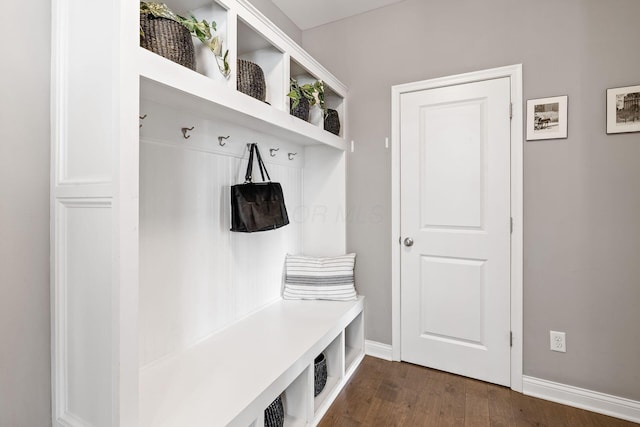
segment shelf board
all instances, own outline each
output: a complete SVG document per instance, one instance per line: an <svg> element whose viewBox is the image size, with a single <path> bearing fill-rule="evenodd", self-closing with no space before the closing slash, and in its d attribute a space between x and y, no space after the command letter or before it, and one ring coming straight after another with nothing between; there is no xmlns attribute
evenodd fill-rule
<svg viewBox="0 0 640 427"><path fill-rule="evenodd" d="M193 427L214 425L247 424L312 363L315 356L331 342L364 308L363 296L356 301L278 301L253 315L215 334L189 349L171 355L141 368L139 382L140 426L176 427L188 425Z"/></svg>
<svg viewBox="0 0 640 427"><path fill-rule="evenodd" d="M250 129L303 145L324 145L345 151L347 146L345 140L309 123L302 121L286 112L259 101L226 86L224 82L216 81L140 47L139 52L140 97L186 111L205 118L214 118L242 125Z"/></svg>

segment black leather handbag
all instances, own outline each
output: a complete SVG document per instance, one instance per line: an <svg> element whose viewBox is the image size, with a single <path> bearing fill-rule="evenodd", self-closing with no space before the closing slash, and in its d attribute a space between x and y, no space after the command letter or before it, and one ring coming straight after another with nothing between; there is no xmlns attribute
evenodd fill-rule
<svg viewBox="0 0 640 427"><path fill-rule="evenodd" d="M253 143L250 147L249 161L245 177L245 183L231 186L231 216L232 224L231 231L238 232L256 232L276 229L289 224L288 216L285 204L281 185L271 180L258 149L257 144ZM254 153L257 160L263 182L255 184L252 180Z"/></svg>

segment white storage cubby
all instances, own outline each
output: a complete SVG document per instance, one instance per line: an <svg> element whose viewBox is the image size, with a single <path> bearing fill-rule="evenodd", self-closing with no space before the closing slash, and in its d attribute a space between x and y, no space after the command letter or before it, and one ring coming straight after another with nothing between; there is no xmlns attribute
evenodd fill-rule
<svg viewBox="0 0 640 427"><path fill-rule="evenodd" d="M318 413L318 411L327 400L327 399L334 391L344 377L344 334L342 333L332 341L332 342L323 352L326 358L327 370L327 381L323 390L314 399L314 414Z"/></svg>
<svg viewBox="0 0 640 427"><path fill-rule="evenodd" d="M288 427L301 427L306 426L309 415L309 407L308 402L309 390L313 388L313 383L310 379L310 373L313 368L309 366L287 387L281 395L283 403L285 415L285 421L284 425Z"/></svg>
<svg viewBox="0 0 640 427"><path fill-rule="evenodd" d="M284 422L284 427L303 427L307 425L308 413L308 402L309 374L311 368L307 367L283 392L278 395L282 400L285 417ZM263 427L265 418L264 415L266 409L259 413L257 418L251 423L250 427Z"/></svg>
<svg viewBox="0 0 640 427"><path fill-rule="evenodd" d="M320 78L310 72L304 68L293 59L290 59L290 76L297 81L299 85L312 84ZM323 121L322 112L318 106L314 106L310 108L309 123L315 126L322 127Z"/></svg>
<svg viewBox="0 0 640 427"><path fill-rule="evenodd" d="M325 88L325 104L328 109L332 109L337 111L339 119L341 125L340 130L338 134L339 137L345 137L344 129L344 125L346 121L346 110L344 106L345 101L343 97L336 92L328 85Z"/></svg>
<svg viewBox="0 0 640 427"><path fill-rule="evenodd" d="M238 58L252 62L260 66L265 76L266 90L266 100L271 106L280 110L284 110L284 104L285 96L287 92L288 84L285 80L285 70L284 53L276 47L268 40L240 18L239 17L237 26L238 42Z"/></svg>
<svg viewBox="0 0 640 427"><path fill-rule="evenodd" d="M189 70L139 46L139 3L125 0L96 4L75 0L53 0L52 135L52 305L53 423L57 426L73 425L131 427L163 426L260 425L263 409L282 393L289 425L315 425L363 358L362 314L364 302L284 301L280 299L282 269L285 253L301 253L318 256L344 254L346 245L346 87L244 0L166 0L176 13L216 21L218 34L229 51L230 79L223 78L212 55L193 40L198 52L198 71ZM258 142L273 179L283 185L291 224L278 230L254 234L230 233L229 186L243 181L248 142ZM323 130L321 123L306 123L290 115L286 96L291 64L295 62L310 75L322 79L328 88L327 105L339 110L343 129L339 137ZM236 91L236 60L239 56L259 64L266 74L269 106ZM313 399L313 359L323 350L328 357L329 379L325 392ZM87 16L102 16L105 24L97 34Z"/></svg>
<svg viewBox="0 0 640 427"><path fill-rule="evenodd" d="M216 31L212 31L213 36L218 36L222 42L222 53L228 49L231 55L234 50L232 43L233 39L229 35L234 26L230 21L236 16L228 13L228 8L215 1L209 0L168 0L164 3L178 15L185 17L192 15L199 20L206 20L209 24L216 22ZM204 46L198 39L192 37L196 56L196 71L223 85L234 87L235 83L230 77L226 77L220 72L218 62L208 47ZM222 65L222 59L219 64Z"/></svg>
<svg viewBox="0 0 640 427"><path fill-rule="evenodd" d="M347 372L352 372L359 362L359 360L364 351L364 318L361 312L345 330L345 368Z"/></svg>
<svg viewBox="0 0 640 427"><path fill-rule="evenodd" d="M340 119L341 125L344 121L345 113L345 107L344 96L332 88L331 82L319 77L299 63L295 58L290 58L290 76L297 81L300 85L307 84L312 84L318 80L323 80L325 91L325 104L327 108L336 110ZM313 125L324 129L324 120L321 109L317 106L310 108L310 115L309 122ZM344 137L344 127L341 126L339 137Z"/></svg>

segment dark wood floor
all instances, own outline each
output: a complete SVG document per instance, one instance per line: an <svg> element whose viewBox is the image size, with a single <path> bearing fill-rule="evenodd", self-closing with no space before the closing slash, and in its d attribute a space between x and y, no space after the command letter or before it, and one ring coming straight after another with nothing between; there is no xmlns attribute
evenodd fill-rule
<svg viewBox="0 0 640 427"><path fill-rule="evenodd" d="M318 427L381 426L551 426L599 427L638 426L637 424L523 395L506 388L459 376L406 363L390 362L367 356L320 423Z"/></svg>

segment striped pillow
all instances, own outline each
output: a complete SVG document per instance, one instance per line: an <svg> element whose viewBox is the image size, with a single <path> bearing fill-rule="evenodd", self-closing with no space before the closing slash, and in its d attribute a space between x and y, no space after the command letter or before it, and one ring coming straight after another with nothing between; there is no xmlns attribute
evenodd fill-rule
<svg viewBox="0 0 640 427"><path fill-rule="evenodd" d="M307 299L338 300L347 301L357 299L354 283L354 275L355 253L342 256L325 258L318 258L301 256L287 255L285 263L285 281L283 299Z"/></svg>

